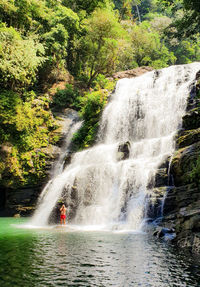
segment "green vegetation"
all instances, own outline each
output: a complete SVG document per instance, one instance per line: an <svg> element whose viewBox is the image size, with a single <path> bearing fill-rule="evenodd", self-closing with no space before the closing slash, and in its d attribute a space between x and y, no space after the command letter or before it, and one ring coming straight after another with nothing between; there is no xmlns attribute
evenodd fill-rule
<svg viewBox="0 0 200 287"><path fill-rule="evenodd" d="M171 27L175 27L176 29L175 33L176 33L178 37L188 37L190 38L200 33L200 2L196 0L178 0L174 1L170 0L166 0L164 1L159 1L164 3L166 8L167 7L178 17L174 17Z"/></svg>
<svg viewBox="0 0 200 287"><path fill-rule="evenodd" d="M115 84L107 79L115 72L144 65L148 65L157 68L162 68L172 64L182 64L200 60L199 35L199 4L194 1L178 0L174 1L168 0L92 0L0 0L0 148L0 185L12 187L23 185L35 184L44 177L47 163L52 154L53 146L59 139L58 124L52 112L69 107L78 110L84 122L82 127L73 140L75 148L79 150L89 146L95 142L96 135L102 110ZM63 86L58 85L62 80Z"/></svg>
<svg viewBox="0 0 200 287"><path fill-rule="evenodd" d="M193 163L192 169L188 177L188 182L193 183L197 186L200 187L200 156L199 156L196 161L194 165Z"/></svg>
<svg viewBox="0 0 200 287"><path fill-rule="evenodd" d="M0 154L1 158L0 165L1 180L3 185L10 186L15 186L19 184L27 184L36 183L38 179L40 179L45 176L45 172L44 168L46 164L46 160L49 158L50 154L48 150L50 144L54 144L53 132L57 127L56 123L49 109L49 104L47 98L43 97L36 97L35 92L27 92L22 95L26 97L26 101L23 101L22 96L15 92L1 91L0 98L0 132L1 150Z"/></svg>
<svg viewBox="0 0 200 287"><path fill-rule="evenodd" d="M58 89L53 98L52 103L52 107L55 107L56 110L59 110L63 108L68 107L75 109L79 109L79 92L78 90L74 88L72 84L67 84L65 89Z"/></svg>
<svg viewBox="0 0 200 287"><path fill-rule="evenodd" d="M103 109L111 92L114 88L115 83L107 80L104 76L100 74L95 81L93 90L87 93L83 96L79 98L81 108L80 111L80 116L84 121L82 126L79 130L74 136L73 138L74 150L80 150L86 148L92 145L95 141L99 125L99 120Z"/></svg>

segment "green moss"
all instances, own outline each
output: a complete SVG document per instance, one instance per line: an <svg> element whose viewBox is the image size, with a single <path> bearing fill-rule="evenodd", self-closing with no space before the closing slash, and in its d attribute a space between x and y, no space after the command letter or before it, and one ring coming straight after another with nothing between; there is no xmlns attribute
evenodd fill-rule
<svg viewBox="0 0 200 287"><path fill-rule="evenodd" d="M179 147L184 147L192 144L196 142L200 141L200 128L192 130L189 130L185 131L182 136L177 139L177 143Z"/></svg>

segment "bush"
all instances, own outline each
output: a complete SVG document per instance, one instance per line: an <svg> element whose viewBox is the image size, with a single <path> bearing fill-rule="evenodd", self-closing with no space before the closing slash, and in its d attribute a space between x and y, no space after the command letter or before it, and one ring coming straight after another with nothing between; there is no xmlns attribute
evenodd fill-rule
<svg viewBox="0 0 200 287"><path fill-rule="evenodd" d="M72 141L74 145L75 150L79 150L88 147L94 143L95 141L96 135L98 130L101 113L104 107L107 102L107 98L110 92L103 90L99 91L96 91L85 95L84 97L80 98L81 103L82 107L80 113L81 118L85 121L84 122L82 126L79 130L74 136Z"/></svg>
<svg viewBox="0 0 200 287"><path fill-rule="evenodd" d="M96 91L103 89L105 89L110 90L110 91L114 89L115 82L113 81L111 81L102 74L99 74L93 82L92 84L92 88Z"/></svg>
<svg viewBox="0 0 200 287"><path fill-rule="evenodd" d="M45 96L37 97L33 91L27 92L21 95L12 91L0 91L0 140L1 144L0 155L0 184L6 186L14 187L24 185L36 183L46 175L46 169L45 167L51 151L51 144L55 144L54 131L58 126L50 110L49 109L48 100Z"/></svg>
<svg viewBox="0 0 200 287"><path fill-rule="evenodd" d="M79 107L79 99L78 101L79 95L78 90L74 89L73 85L69 84L67 84L66 87L66 89L62 90L58 90L56 94L54 95L52 103L53 107L57 109L64 108L68 107L76 109Z"/></svg>

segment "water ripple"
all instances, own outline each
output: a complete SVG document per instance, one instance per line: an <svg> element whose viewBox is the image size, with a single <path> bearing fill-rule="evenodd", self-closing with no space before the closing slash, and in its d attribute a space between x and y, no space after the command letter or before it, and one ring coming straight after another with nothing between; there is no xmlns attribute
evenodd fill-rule
<svg viewBox="0 0 200 287"><path fill-rule="evenodd" d="M34 231L30 234L17 234L14 236L0 236L0 286L7 287L13 286L18 287L24 286L28 287L65 286L113 287L145 286L152 287L200 287L200 263L190 256L179 251L165 243L157 242L146 234L120 234L105 232L80 232L72 233L53 231L46 231L44 232Z"/></svg>

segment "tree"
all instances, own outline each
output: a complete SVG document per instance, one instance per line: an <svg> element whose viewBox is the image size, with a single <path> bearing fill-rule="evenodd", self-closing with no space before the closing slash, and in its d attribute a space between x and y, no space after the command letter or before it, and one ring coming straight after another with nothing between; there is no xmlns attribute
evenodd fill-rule
<svg viewBox="0 0 200 287"><path fill-rule="evenodd" d="M152 30L148 22L143 22L142 24L138 25L135 24L129 27L130 31L129 33L131 38L133 53L134 60L138 66L147 65L151 66L155 68L162 68L167 66L171 64L174 64L176 59L173 53L168 50L161 38L158 32Z"/></svg>
<svg viewBox="0 0 200 287"><path fill-rule="evenodd" d="M101 8L105 7L104 8L108 5L112 5L111 4L112 1L108 0L63 0L62 3L65 6L70 8L74 11L78 13L82 12L80 11L85 11L87 15L88 14L91 14L97 7Z"/></svg>
<svg viewBox="0 0 200 287"><path fill-rule="evenodd" d="M164 0L160 0L160 2L164 2L167 7L171 7L171 8L174 12L182 10L182 15L175 19L172 24L171 27L176 27L176 31L172 30L174 32L170 34L175 34L178 38L185 37L194 37L192 36L200 32L200 1L196 0L175 0L177 1L168 0L162 1Z"/></svg>
<svg viewBox="0 0 200 287"><path fill-rule="evenodd" d="M171 44L171 49L176 57L177 58L176 63L177 64L186 64L191 63L195 61L200 61L200 41L198 37L197 36L196 41L193 41L189 39L178 41L178 39L174 39Z"/></svg>
<svg viewBox="0 0 200 287"><path fill-rule="evenodd" d="M13 90L31 85L36 79L36 74L38 69L42 64L45 60L44 53L44 49L43 45L38 42L37 38L22 39L20 34L13 28L7 28L3 27L5 28L0 28L0 84L4 87L10 88Z"/></svg>
<svg viewBox="0 0 200 287"><path fill-rule="evenodd" d="M82 48L84 49L85 53L83 60L84 64L84 71L88 77L88 85L90 86L92 82L99 73L108 75L114 71L116 66L118 62L120 53L123 53L125 45L127 33L121 26L117 19L117 17L113 11L102 9L96 9L93 13L85 22L86 36L82 40Z"/></svg>

